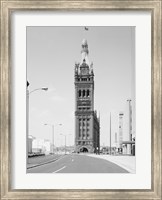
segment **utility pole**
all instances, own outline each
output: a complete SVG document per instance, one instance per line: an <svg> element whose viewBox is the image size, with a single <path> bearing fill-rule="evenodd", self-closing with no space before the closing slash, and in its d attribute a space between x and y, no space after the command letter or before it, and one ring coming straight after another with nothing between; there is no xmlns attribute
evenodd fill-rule
<svg viewBox="0 0 162 200"><path fill-rule="evenodd" d="M66 136L71 135L71 134L66 135L62 134L59 134L65 137L65 148L64 146L65 150L65 156L66 154Z"/></svg>
<svg viewBox="0 0 162 200"><path fill-rule="evenodd" d="M110 156L111 154L111 111L110 113Z"/></svg>
<svg viewBox="0 0 162 200"><path fill-rule="evenodd" d="M131 127L131 99L126 100L129 102L129 139L131 142L132 138Z"/></svg>
<svg viewBox="0 0 162 200"><path fill-rule="evenodd" d="M61 125L63 124L46 124L48 123L44 124L45 125L51 126L52 128L52 146L51 153L54 154L54 129L55 125L63 126Z"/></svg>
<svg viewBox="0 0 162 200"><path fill-rule="evenodd" d="M131 108L131 99L126 100L129 102L129 140L131 143L132 139L132 121ZM129 154L132 154L132 144L129 144L128 146L128 150Z"/></svg>
<svg viewBox="0 0 162 200"><path fill-rule="evenodd" d="M54 125L52 125L52 154L54 154Z"/></svg>
<svg viewBox="0 0 162 200"><path fill-rule="evenodd" d="M64 146L65 156L66 154L66 135L62 134L59 135L65 136L64 137L65 141L64 139L65 143Z"/></svg>

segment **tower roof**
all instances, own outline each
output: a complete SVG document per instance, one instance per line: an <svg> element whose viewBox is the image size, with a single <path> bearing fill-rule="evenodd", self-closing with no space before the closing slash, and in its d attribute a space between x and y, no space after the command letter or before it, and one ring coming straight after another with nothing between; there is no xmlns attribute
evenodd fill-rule
<svg viewBox="0 0 162 200"><path fill-rule="evenodd" d="M81 62L77 64L76 62L75 67L75 74L82 74L86 75L86 74L88 75L89 74L93 75L93 63L90 64L89 61L88 56L89 52L88 47L88 43L86 39L83 39L82 41L81 48L82 46L81 53Z"/></svg>
<svg viewBox="0 0 162 200"><path fill-rule="evenodd" d="M87 40L85 39L82 40L82 45L88 45Z"/></svg>
<svg viewBox="0 0 162 200"><path fill-rule="evenodd" d="M82 50L81 51L82 57L81 64L85 62L87 62L85 63L89 65L88 55L89 53L87 40L85 39L82 40L82 44L81 47L82 45Z"/></svg>

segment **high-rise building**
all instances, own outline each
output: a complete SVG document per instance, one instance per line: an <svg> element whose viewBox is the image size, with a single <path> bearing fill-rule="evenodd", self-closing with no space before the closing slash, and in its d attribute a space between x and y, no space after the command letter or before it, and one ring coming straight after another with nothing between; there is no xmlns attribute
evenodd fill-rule
<svg viewBox="0 0 162 200"><path fill-rule="evenodd" d="M119 114L119 145L120 151L122 149L123 135L123 118L124 114L125 113L121 112Z"/></svg>
<svg viewBox="0 0 162 200"><path fill-rule="evenodd" d="M123 130L124 131L123 138L122 147L123 145L123 154L132 154L132 145L136 144L134 143L136 142L132 141L132 110L131 99L128 99L127 102L124 114Z"/></svg>
<svg viewBox="0 0 162 200"><path fill-rule="evenodd" d="M100 124L98 116L97 118L97 113L94 109L94 80L93 63L89 64L88 53L89 55L88 45L87 40L84 39L82 42L81 58L81 62L75 64L75 118L75 148L76 152L82 152L99 153L100 147Z"/></svg>

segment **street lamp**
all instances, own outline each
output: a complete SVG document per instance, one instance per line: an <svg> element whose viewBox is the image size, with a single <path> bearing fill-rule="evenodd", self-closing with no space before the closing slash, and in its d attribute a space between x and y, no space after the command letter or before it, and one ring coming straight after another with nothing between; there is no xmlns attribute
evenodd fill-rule
<svg viewBox="0 0 162 200"><path fill-rule="evenodd" d="M52 128L52 154L54 154L54 126L56 125L52 124L48 124L46 123L43 125L51 126ZM60 126L63 124L58 124Z"/></svg>
<svg viewBox="0 0 162 200"><path fill-rule="evenodd" d="M28 162L28 143L29 129L29 95L34 92L38 90L42 90L46 91L49 89L46 87L38 88L31 91L30 92L28 88L30 84L27 80L27 103L26 101L27 105L26 104L27 112L27 117L26 115L27 119L27 126L26 141L26 158L27 156L26 160L27 158L27 164Z"/></svg>
<svg viewBox="0 0 162 200"><path fill-rule="evenodd" d="M66 154L66 136L72 135L70 134L66 135L62 134L59 134L65 137L65 156Z"/></svg>
<svg viewBox="0 0 162 200"><path fill-rule="evenodd" d="M49 89L46 87L41 87L43 88L38 88L31 91L28 93L30 94L38 90L42 90L47 91Z"/></svg>

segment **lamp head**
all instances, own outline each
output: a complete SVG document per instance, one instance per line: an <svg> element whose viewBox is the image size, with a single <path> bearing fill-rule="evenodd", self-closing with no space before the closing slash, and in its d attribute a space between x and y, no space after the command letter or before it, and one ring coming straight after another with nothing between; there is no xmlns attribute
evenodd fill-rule
<svg viewBox="0 0 162 200"><path fill-rule="evenodd" d="M46 87L42 87L42 90L47 91L49 89Z"/></svg>

